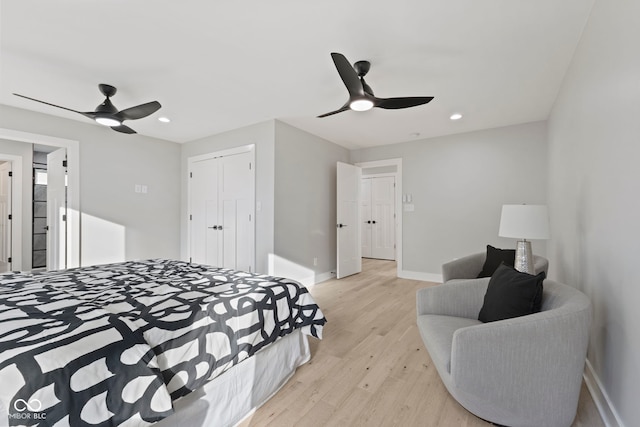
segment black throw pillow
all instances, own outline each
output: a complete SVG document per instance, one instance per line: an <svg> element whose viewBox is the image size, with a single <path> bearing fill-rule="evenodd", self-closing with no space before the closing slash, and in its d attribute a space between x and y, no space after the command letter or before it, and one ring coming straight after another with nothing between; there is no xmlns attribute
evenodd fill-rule
<svg viewBox="0 0 640 427"><path fill-rule="evenodd" d="M487 245L487 250L485 262L481 271L477 277L479 278L486 277L491 277L500 264L503 263L508 266L514 266L515 258L515 249L502 249L496 248L490 245Z"/></svg>
<svg viewBox="0 0 640 427"><path fill-rule="evenodd" d="M502 264L496 270L489 282L483 305L480 311L478 319L483 322L491 322L535 313L541 310L543 283L545 276L544 272L534 275L520 272L511 267Z"/></svg>

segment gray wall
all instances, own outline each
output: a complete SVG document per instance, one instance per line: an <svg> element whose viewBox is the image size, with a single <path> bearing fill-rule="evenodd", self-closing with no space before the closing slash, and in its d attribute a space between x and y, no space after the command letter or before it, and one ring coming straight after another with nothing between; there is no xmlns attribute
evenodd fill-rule
<svg viewBox="0 0 640 427"><path fill-rule="evenodd" d="M181 148L181 218L180 222L181 236L181 259L188 259L187 234L188 166L188 158L236 147L252 144L256 145L256 203L261 205L261 210L256 212L256 272L267 273L268 269L268 258L274 251L274 120L253 125L183 144Z"/></svg>
<svg viewBox="0 0 640 427"><path fill-rule="evenodd" d="M335 271L336 265L336 166L337 161L348 162L349 158L348 150L335 144L276 120L275 125L275 252L276 256L274 274L287 276L302 281ZM313 265L316 257L318 265Z"/></svg>
<svg viewBox="0 0 640 427"><path fill-rule="evenodd" d="M640 234L640 167L640 56L638 48L640 37L640 2L597 0L549 120L549 194L551 222L553 237L549 244L549 253L553 276L586 292L592 302L594 316L588 354L588 359L623 424L629 426L636 425L640 419L640 407L637 403L640 392L640 335L637 330L640 323L640 282L637 265L640 252L638 241Z"/></svg>
<svg viewBox="0 0 640 427"><path fill-rule="evenodd" d="M403 212L403 271L440 275L442 263L474 252L484 251L487 244L504 248L515 247L515 240L497 237L502 205L511 203L546 204L547 149L545 121L525 124L352 151L351 159L354 163L402 157L402 177L403 193L412 195L415 212ZM534 253L546 255L545 242L533 242Z"/></svg>
<svg viewBox="0 0 640 427"><path fill-rule="evenodd" d="M80 141L81 259L82 265L154 257L178 258L179 254L179 207L176 201L180 199L179 170L180 146L174 143L138 135L125 135L100 126L0 105L0 127L25 132ZM135 183L148 185L148 194L134 193Z"/></svg>

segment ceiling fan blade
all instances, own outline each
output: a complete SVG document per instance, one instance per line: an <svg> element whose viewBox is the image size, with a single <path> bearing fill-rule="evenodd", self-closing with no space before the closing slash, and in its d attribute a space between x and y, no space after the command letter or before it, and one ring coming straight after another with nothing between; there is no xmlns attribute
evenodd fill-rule
<svg viewBox="0 0 640 427"><path fill-rule="evenodd" d="M378 98L376 101L375 106L380 108L387 109L399 109L412 107L425 104L431 101L434 97L397 97L395 98Z"/></svg>
<svg viewBox="0 0 640 427"><path fill-rule="evenodd" d="M317 116L317 118L323 118L329 116L346 111L350 109L349 106L349 102L346 103L346 104L339 109L334 111L330 112Z"/></svg>
<svg viewBox="0 0 640 427"><path fill-rule="evenodd" d="M140 119L148 116L152 114L161 108L161 104L157 101L151 102L132 107L118 112L114 115L121 120L131 120Z"/></svg>
<svg viewBox="0 0 640 427"><path fill-rule="evenodd" d="M118 126L114 126L110 128L118 132L129 134L136 134L136 131L129 127L125 125L122 125Z"/></svg>
<svg viewBox="0 0 640 427"><path fill-rule="evenodd" d="M343 54L333 52L331 55L337 70L350 95L352 96L357 95L361 96L364 95L363 86L355 70Z"/></svg>
<svg viewBox="0 0 640 427"><path fill-rule="evenodd" d="M58 108L88 116L86 115L91 113L86 113L75 110L65 107L54 104L40 100L22 95L15 93L13 93L13 95L44 104Z"/></svg>

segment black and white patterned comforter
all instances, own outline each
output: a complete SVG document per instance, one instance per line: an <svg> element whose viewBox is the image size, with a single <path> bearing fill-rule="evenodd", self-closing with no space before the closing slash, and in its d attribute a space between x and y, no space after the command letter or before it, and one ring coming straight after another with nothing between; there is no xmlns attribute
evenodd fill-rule
<svg viewBox="0 0 640 427"><path fill-rule="evenodd" d="M291 280L167 260L147 260L35 274L13 273L0 275L0 426L7 425L136 426L155 422L173 413L172 401L189 393L272 342L298 328L304 333L319 338L326 320L305 287Z"/></svg>

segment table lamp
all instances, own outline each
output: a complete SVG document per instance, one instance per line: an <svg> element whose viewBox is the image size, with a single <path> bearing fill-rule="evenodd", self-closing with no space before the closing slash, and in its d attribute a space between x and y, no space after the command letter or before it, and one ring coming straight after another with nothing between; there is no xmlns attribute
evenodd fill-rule
<svg viewBox="0 0 640 427"><path fill-rule="evenodd" d="M522 204L518 205L503 205L499 230L499 236L504 237L521 239L517 242L514 265L515 269L519 271L531 274L535 274L533 266L533 256L531 246L531 242L527 240L550 239L549 228L548 211L546 205L533 205Z"/></svg>

